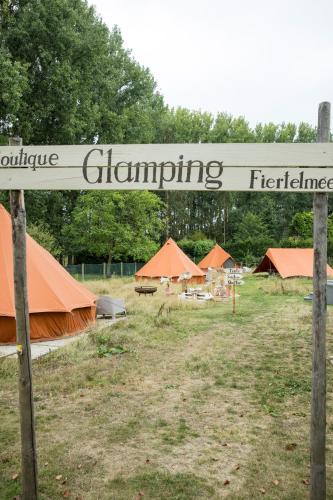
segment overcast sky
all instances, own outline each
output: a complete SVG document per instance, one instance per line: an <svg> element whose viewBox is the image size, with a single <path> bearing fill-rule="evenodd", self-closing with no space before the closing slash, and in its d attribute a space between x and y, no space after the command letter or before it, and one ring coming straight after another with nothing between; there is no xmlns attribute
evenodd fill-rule
<svg viewBox="0 0 333 500"><path fill-rule="evenodd" d="M117 23L122 33L125 47L132 50L132 54L140 64L149 67L167 104L215 113L224 111L236 116L243 115L253 126L258 122L306 121L316 125L318 103L325 100L333 102L333 0L139 0L88 0L110 28Z"/></svg>

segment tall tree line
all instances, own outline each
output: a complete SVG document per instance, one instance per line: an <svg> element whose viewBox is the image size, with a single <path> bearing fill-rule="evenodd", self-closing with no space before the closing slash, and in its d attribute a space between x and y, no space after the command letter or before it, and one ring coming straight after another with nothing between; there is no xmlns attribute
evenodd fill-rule
<svg viewBox="0 0 333 500"><path fill-rule="evenodd" d="M214 116L208 112L168 107L159 92L151 72L136 61L125 47L118 27L109 30L85 0L4 0L0 5L0 142L6 143L9 135L19 134L26 144L143 143L314 142L316 130L306 123L258 124L252 128L244 117L235 117L222 112ZM126 198L126 194L70 192L28 192L26 202L30 228L36 238L40 233L43 243L52 241L50 248L56 256L72 255L77 258L91 258L146 259L166 237L171 236L177 240L206 239L222 243L240 258L257 259L267 244L280 244L292 235L291 222L294 214L311 211L312 197L306 194L260 193L180 192L141 194ZM134 212L125 231L127 246L116 244L110 233L117 230L116 219L125 220L126 206L133 206L133 199L141 215L141 228ZM93 216L91 212L102 206L112 208L113 220L106 213L104 220ZM98 233L95 242L79 233L88 227L87 234ZM146 236L145 245L138 246L139 234ZM1 192L0 201L7 203L8 193ZM153 210L160 223L151 224ZM132 230L134 238L128 238Z"/></svg>

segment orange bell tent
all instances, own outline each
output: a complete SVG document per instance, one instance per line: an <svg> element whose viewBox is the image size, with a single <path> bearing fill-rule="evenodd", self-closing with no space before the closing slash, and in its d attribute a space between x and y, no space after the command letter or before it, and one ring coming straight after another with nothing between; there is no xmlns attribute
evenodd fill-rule
<svg viewBox="0 0 333 500"><path fill-rule="evenodd" d="M229 267L233 267L234 262L230 254L226 252L223 248L217 244L215 244L211 251L199 262L198 267L207 273L208 268L215 268L213 269L220 268L225 267L225 268Z"/></svg>
<svg viewBox="0 0 333 500"><path fill-rule="evenodd" d="M253 273L268 272L277 272L282 278L295 277L313 277L313 258L314 256L313 249L309 248L269 248L267 251L262 261ZM329 266L327 266L327 273L329 276L333 276L333 269Z"/></svg>
<svg viewBox="0 0 333 500"><path fill-rule="evenodd" d="M95 296L79 283L43 248L27 234L27 276L28 298L30 317L30 328L31 340L39 340L59 337L81 331L95 321ZM0 339L0 343L14 343L16 338L14 285L13 274L13 257L11 217L1 204L0 206Z"/></svg>
<svg viewBox="0 0 333 500"><path fill-rule="evenodd" d="M185 253L181 250L173 239L169 238L162 248L135 274L135 280L147 279L151 279L163 277L167 277L176 282L180 275L186 272L190 273L192 276L188 283L203 283L205 280L205 276L201 269L185 255Z"/></svg>

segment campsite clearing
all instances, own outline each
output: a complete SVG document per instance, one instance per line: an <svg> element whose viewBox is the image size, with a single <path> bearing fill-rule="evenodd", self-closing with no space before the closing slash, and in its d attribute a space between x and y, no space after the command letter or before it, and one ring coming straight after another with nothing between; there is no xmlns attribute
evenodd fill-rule
<svg viewBox="0 0 333 500"><path fill-rule="evenodd" d="M265 497L272 499L303 499L308 496L309 462L309 428L311 373L311 305L302 299L311 289L311 280L301 279L285 280L250 276L241 289L237 314L232 314L230 301L201 304L180 302L175 295L167 297L161 286L154 297L136 297L133 279L88 282L91 291L97 294L109 293L126 298L128 320L88 335L69 345L33 362L41 498L128 499L138 498L151 499L241 499ZM16 360L0 360L1 393L0 454L0 499L11 499L19 493L20 445L16 382ZM333 367L328 363L328 499L333 490L332 393ZM332 355L333 310L328 307L328 355Z"/></svg>

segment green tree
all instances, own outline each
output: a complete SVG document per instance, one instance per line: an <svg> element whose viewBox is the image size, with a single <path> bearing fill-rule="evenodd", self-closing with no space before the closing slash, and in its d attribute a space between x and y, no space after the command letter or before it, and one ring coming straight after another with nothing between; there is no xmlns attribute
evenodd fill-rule
<svg viewBox="0 0 333 500"><path fill-rule="evenodd" d="M114 259L118 260L122 259L147 260L157 251L160 238L164 228L163 211L163 205L160 199L154 194L146 191L116 192L102 191L104 192L90 192L83 195L79 198L76 206L73 211L71 224L64 228L67 249L74 251L107 258L109 263Z"/></svg>
<svg viewBox="0 0 333 500"><path fill-rule="evenodd" d="M290 235L296 237L305 239L306 238L311 238L313 235L313 212L298 212L293 216L290 227Z"/></svg>
<svg viewBox="0 0 333 500"><path fill-rule="evenodd" d="M306 142L311 143L316 141L316 129L308 124L303 122L301 122L298 127L296 142Z"/></svg>
<svg viewBox="0 0 333 500"><path fill-rule="evenodd" d="M289 236L281 241L281 245L287 247L309 248L313 246L313 212L307 211L295 213L292 219L289 230ZM333 256L333 214L329 214L327 221L327 229L328 255L331 260Z"/></svg>
<svg viewBox="0 0 333 500"><path fill-rule="evenodd" d="M204 256L208 254L213 247L215 243L215 241L208 239L202 234L203 238L199 239L195 237L200 235L200 233L196 233L190 238L185 238L178 241L178 246L191 258L195 260L195 262L199 262Z"/></svg>
<svg viewBox="0 0 333 500"><path fill-rule="evenodd" d="M0 62L1 66L0 83L0 142L7 143L6 135L17 133L21 135L25 144L73 144L101 142L110 143L131 143L154 142L165 108L162 97L156 90L156 84L149 70L137 63L125 48L119 29L115 27L111 32L85 0L7 0L0 3ZM62 227L71 223L71 212L81 194L77 192L33 192L26 192L26 207L30 223L44 223L62 248L65 244ZM6 203L9 193L0 194L0 199Z"/></svg>
<svg viewBox="0 0 333 500"><path fill-rule="evenodd" d="M3 21L0 36L0 45L6 53L2 57L2 78L5 82L9 79L13 81L12 94L20 94L20 105L11 124L14 132L22 136L25 143L44 144L67 144L92 143L98 139L102 142L153 142L155 131L151 116L163 110L163 100L156 90L156 84L149 70L139 65L124 47L121 35L117 27L110 31L84 0L49 0L45 3L38 0L12 2L2 2ZM19 78L13 79L16 74L22 78L26 77L25 86ZM13 105L18 101L13 98Z"/></svg>
<svg viewBox="0 0 333 500"><path fill-rule="evenodd" d="M235 259L244 263L250 267L260 260L265 253L268 247L275 246L275 241L270 235L269 229L266 223L257 215L251 212L246 212L239 223L235 231L233 240L227 243L224 247Z"/></svg>
<svg viewBox="0 0 333 500"><path fill-rule="evenodd" d="M0 45L0 65L1 69L0 76L0 134L9 134L15 127L22 103L22 97L27 87L27 65L21 63L13 60L8 50Z"/></svg>
<svg viewBox="0 0 333 500"><path fill-rule="evenodd" d="M38 243L45 249L51 253L55 258L59 259L62 253L62 250L59 246L56 240L46 225L42 223L32 224L28 225L27 230L28 234Z"/></svg>
<svg viewBox="0 0 333 500"><path fill-rule="evenodd" d="M8 134L19 133L26 144L135 143L269 142L314 142L316 129L305 123L259 124L252 129L246 119L221 112L214 118L210 113L179 108L170 109L164 105L163 98L156 90L156 83L149 70L137 63L125 48L119 29L109 30L85 0L7 0L0 3L0 62L2 70L0 77L0 143L6 143ZM282 242L288 235L289 222L296 213L312 210L312 194L269 193L173 192L158 195L166 204L167 223L164 234L180 240L199 230L210 239L229 243L235 241L239 225L249 211L259 217L267 225L269 237ZM66 241L61 227L72 224L72 210L80 200L82 193L26 192L26 201L29 223L45 223L61 247L72 248ZM329 202L329 210L333 211L333 197ZM0 193L0 200L8 197Z"/></svg>
<svg viewBox="0 0 333 500"><path fill-rule="evenodd" d="M296 134L297 128L295 124L291 123L282 123L278 129L278 134L276 138L276 142L284 142L282 143L294 142L296 138Z"/></svg>
<svg viewBox="0 0 333 500"><path fill-rule="evenodd" d="M239 223L237 228L235 232L235 240L244 240L248 238L252 238L254 239L264 237L268 237L269 235L268 227L261 218L257 215L251 212L247 212Z"/></svg>
<svg viewBox="0 0 333 500"><path fill-rule="evenodd" d="M239 117L235 118L230 115L226 113L218 113L211 131L210 137L210 141L215 143L234 142L254 142L254 136L253 132L250 128L249 124L244 117Z"/></svg>
<svg viewBox="0 0 333 500"><path fill-rule="evenodd" d="M255 128L255 141L253 142L265 143L276 142L278 131L278 125L274 124L270 122L270 123L262 125L261 123L257 124Z"/></svg>
<svg viewBox="0 0 333 500"><path fill-rule="evenodd" d="M159 142L164 143L202 143L209 142L211 129L213 122L213 117L209 112L193 111L181 107L176 108L166 109L161 122L159 133Z"/></svg>

